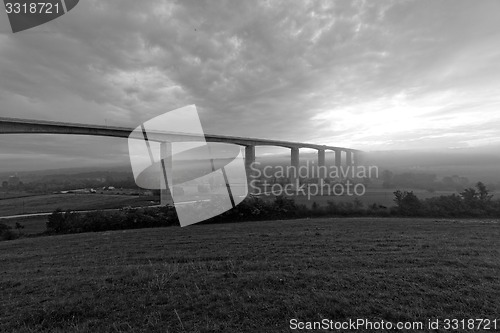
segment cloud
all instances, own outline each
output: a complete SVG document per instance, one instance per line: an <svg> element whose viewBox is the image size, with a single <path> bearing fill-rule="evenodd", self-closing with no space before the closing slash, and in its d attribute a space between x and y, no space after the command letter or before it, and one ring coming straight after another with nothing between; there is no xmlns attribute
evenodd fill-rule
<svg viewBox="0 0 500 333"><path fill-rule="evenodd" d="M212 133L351 146L362 149L403 149L409 147L476 145L498 140L498 95L500 72L500 22L497 18L500 6L497 1L483 1L478 5L465 0L415 1L237 1L176 1L89 0L82 2L67 15L29 31L12 35L0 25L0 116L113 125L134 127L146 120L170 110L190 104L197 105L206 132ZM108 149L122 151L121 143L101 139L102 144L95 146L97 156ZM29 144L27 139L2 137L2 151L15 142ZM78 145L80 138L56 137L51 144L58 140L69 147ZM61 148L65 155L72 152Z"/></svg>

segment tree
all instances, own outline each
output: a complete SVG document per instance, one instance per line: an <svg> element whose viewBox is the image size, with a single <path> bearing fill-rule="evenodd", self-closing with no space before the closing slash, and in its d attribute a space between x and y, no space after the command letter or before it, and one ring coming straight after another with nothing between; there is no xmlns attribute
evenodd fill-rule
<svg viewBox="0 0 500 333"><path fill-rule="evenodd" d="M48 220L46 224L46 227L49 232L53 232L57 233L61 232L64 228L65 220L65 218L60 208L57 208L52 214L48 216Z"/></svg>
<svg viewBox="0 0 500 333"><path fill-rule="evenodd" d="M416 195L411 190L410 192L398 190L394 192L394 197L395 195L394 201L398 208L399 213L405 215L413 216L417 215L421 212L422 204Z"/></svg>
<svg viewBox="0 0 500 333"><path fill-rule="evenodd" d="M479 182L475 185L476 189L472 188L468 188L461 192L460 195L466 206L470 209L480 209L484 210L488 208L491 204L491 200L493 196L489 194L489 190L486 187L483 182Z"/></svg>
<svg viewBox="0 0 500 333"><path fill-rule="evenodd" d="M476 186L478 190L478 196L480 201L484 203L486 203L490 202L493 196L494 195L489 195L489 192L485 185L481 182L477 182Z"/></svg>
<svg viewBox="0 0 500 333"><path fill-rule="evenodd" d="M477 191L473 188L468 188L466 189L460 193L460 195L466 204L470 206L475 206L477 202L478 195Z"/></svg>
<svg viewBox="0 0 500 333"><path fill-rule="evenodd" d="M11 227L0 223L0 241L7 240L12 240L18 238L18 235L17 235L11 231Z"/></svg>

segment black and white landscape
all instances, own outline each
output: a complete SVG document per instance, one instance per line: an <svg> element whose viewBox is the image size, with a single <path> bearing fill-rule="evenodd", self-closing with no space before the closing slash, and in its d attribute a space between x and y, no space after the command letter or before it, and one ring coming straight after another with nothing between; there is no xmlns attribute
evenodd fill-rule
<svg viewBox="0 0 500 333"><path fill-rule="evenodd" d="M29 10L31 1L5 0L0 14L0 332L446 332L500 331L500 9L497 0L341 1L216 0L212 1L52 0L47 3L66 12L40 25L18 21L31 28L13 33L10 10ZM206 160L208 167L224 181L188 179L183 185L140 187L127 132L137 130L153 166L162 165L166 175L165 140L154 149L154 134L143 125L169 112L195 104L206 142L237 145L231 158ZM248 180L236 184L247 194L238 198L224 168L239 157ZM208 216L198 225L180 228L179 205L191 204ZM203 163L198 150L180 168L186 175ZM222 190L229 194L228 209L219 215ZM288 174L277 171L300 169L306 173Z"/></svg>

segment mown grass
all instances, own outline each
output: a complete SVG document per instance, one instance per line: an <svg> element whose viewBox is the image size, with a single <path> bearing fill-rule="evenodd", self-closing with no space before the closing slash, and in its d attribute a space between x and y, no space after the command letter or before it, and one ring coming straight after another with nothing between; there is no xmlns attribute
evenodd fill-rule
<svg viewBox="0 0 500 333"><path fill-rule="evenodd" d="M432 318L500 318L500 222L488 220L458 220L343 218L262 222L108 232L20 239L0 243L0 332L289 332L289 319L296 318L306 321L315 321L327 318L337 321L360 318L383 319L389 321L425 321Z"/></svg>

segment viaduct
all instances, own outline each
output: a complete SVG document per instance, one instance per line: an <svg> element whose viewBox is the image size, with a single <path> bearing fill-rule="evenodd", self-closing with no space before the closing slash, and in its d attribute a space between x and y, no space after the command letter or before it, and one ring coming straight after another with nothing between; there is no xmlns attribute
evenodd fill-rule
<svg viewBox="0 0 500 333"><path fill-rule="evenodd" d="M359 150L341 147L294 142L263 139L228 136L205 134L204 139L208 142L228 143L243 146L245 147L245 163L247 170L247 175L250 175L250 165L255 162L255 146L274 146L288 148L291 152L291 167L299 168L299 149L304 148L314 149L318 151L318 156L317 160L318 166L325 166L325 153L327 150L335 152L335 165L338 169L343 166L357 166L360 162L360 157L362 152ZM54 134L77 135L129 138L134 129L130 128L85 124L20 119L0 117L0 134ZM182 133L164 132L148 133L148 139L152 141L163 142L177 142L198 141L202 138L198 135ZM345 156L345 163L343 163L343 152Z"/></svg>

